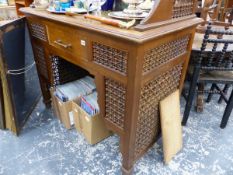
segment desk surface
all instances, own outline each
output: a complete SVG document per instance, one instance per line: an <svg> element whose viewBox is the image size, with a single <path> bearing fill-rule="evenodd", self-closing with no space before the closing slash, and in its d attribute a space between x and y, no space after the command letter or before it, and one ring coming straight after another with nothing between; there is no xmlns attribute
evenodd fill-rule
<svg viewBox="0 0 233 175"><path fill-rule="evenodd" d="M169 24L171 25L162 26L158 28L149 30L142 32L137 31L133 29L125 30L127 29L122 29L103 24L100 23L100 22L88 19L84 19L83 15L73 16L67 16L63 14L53 14L43 10L43 11L36 10L28 7L25 8L21 8L20 11L24 13L24 14L36 16L55 21L59 22L89 30L94 31L113 36L131 41L133 41L137 43L142 43L146 41L151 40L170 33L174 32L174 28L178 31L184 30L184 29L188 27L198 25L196 24L200 23L200 19L196 18L194 18L187 23L187 21L179 22L178 26L177 23Z"/></svg>

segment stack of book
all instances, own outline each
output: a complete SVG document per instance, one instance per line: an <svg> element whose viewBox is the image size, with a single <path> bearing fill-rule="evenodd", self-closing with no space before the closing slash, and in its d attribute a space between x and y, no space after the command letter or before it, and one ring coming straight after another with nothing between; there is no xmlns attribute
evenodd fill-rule
<svg viewBox="0 0 233 175"><path fill-rule="evenodd" d="M99 107L97 101L97 93L96 91L91 94L87 95L81 97L81 104L80 104L82 109L86 112L91 116L93 116L97 114L98 112L99 114Z"/></svg>
<svg viewBox="0 0 233 175"><path fill-rule="evenodd" d="M55 95L63 102L71 101L76 99L79 98L81 99L80 105L82 109L86 112L91 116L93 116L99 113L99 107L97 101L97 97L96 86L93 78L89 76L85 76L84 78L67 83L62 85L58 85L56 88Z"/></svg>
<svg viewBox="0 0 233 175"><path fill-rule="evenodd" d="M68 101L73 100L84 95L86 95L92 93L96 88L93 78L89 76L85 76L84 78L74 81L62 85L58 85L56 88L55 94L60 100L64 102Z"/></svg>
<svg viewBox="0 0 233 175"><path fill-rule="evenodd" d="M85 84L85 85L89 87L89 88L92 92L96 90L96 86L93 78L89 76L86 76L83 78L79 80Z"/></svg>

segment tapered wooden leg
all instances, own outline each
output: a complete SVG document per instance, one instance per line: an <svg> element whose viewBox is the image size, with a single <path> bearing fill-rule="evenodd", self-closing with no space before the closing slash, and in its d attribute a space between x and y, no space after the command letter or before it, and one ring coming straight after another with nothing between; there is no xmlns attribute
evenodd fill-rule
<svg viewBox="0 0 233 175"><path fill-rule="evenodd" d="M227 84L224 86L223 93L226 94L227 94L227 92L230 86L231 85ZM221 95L218 101L219 104L221 104L223 100L223 99L222 95Z"/></svg>
<svg viewBox="0 0 233 175"><path fill-rule="evenodd" d="M229 99L226 107L224 113L221 123L220 127L222 128L222 129L226 127L227 123L232 111L233 105L233 89L231 95Z"/></svg>
<svg viewBox="0 0 233 175"><path fill-rule="evenodd" d="M137 127L139 114L139 104L141 93L141 79L142 75L141 72L143 63L142 63L144 56L143 48L141 48L136 51L138 52L132 51L131 58L127 59L129 60L128 65L132 65L128 67L128 79L131 80L127 82L127 88L126 107L126 111L124 121L124 133L121 138L122 154L122 174L124 175L128 175L132 174L133 170L133 167L136 160L135 154L136 138ZM134 58L136 57L136 56L140 58L135 62Z"/></svg>
<svg viewBox="0 0 233 175"><path fill-rule="evenodd" d="M122 167L122 175L132 175L133 169L133 167L129 169L124 169L126 168Z"/></svg>
<svg viewBox="0 0 233 175"><path fill-rule="evenodd" d="M122 166L122 174L125 175L131 175L133 171L134 161L134 147L135 147L134 143L135 141L131 139L135 139L129 136L132 134L129 135L124 137L122 141L124 142L121 143L122 147L122 159L123 157ZM125 142L125 140L127 140L130 142Z"/></svg>
<svg viewBox="0 0 233 175"><path fill-rule="evenodd" d="M203 83L199 83L198 86L197 101L197 103L196 108L197 112L203 112L204 104L204 92L203 94L204 88L204 84Z"/></svg>
<svg viewBox="0 0 233 175"><path fill-rule="evenodd" d="M213 93L209 93L206 101L208 104L211 100L213 95ZM213 91L215 87L214 83L213 83L210 89L210 91Z"/></svg>
<svg viewBox="0 0 233 175"><path fill-rule="evenodd" d="M42 93L43 101L44 105L45 103L46 108L50 108L51 106L51 98L49 90L49 84L45 81L44 80L39 74L39 76L40 84Z"/></svg>
<svg viewBox="0 0 233 175"><path fill-rule="evenodd" d="M191 83L188 96L186 104L184 113L182 121L182 124L183 126L186 125L189 115L193 101L196 89L196 85L198 80L199 72L200 68L196 67L195 66L194 72Z"/></svg>

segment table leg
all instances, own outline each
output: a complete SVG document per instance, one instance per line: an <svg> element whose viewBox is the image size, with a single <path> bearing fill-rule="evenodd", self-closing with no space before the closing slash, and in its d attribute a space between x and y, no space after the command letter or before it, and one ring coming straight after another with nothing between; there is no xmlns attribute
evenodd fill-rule
<svg viewBox="0 0 233 175"><path fill-rule="evenodd" d="M44 82L43 78L39 75L40 84L42 93L43 101L44 105L45 103L46 108L50 108L51 106L51 98L49 89L49 85L45 80Z"/></svg>
<svg viewBox="0 0 233 175"><path fill-rule="evenodd" d="M132 168L128 170L126 169L122 166L122 175L131 175L133 171L133 166Z"/></svg>

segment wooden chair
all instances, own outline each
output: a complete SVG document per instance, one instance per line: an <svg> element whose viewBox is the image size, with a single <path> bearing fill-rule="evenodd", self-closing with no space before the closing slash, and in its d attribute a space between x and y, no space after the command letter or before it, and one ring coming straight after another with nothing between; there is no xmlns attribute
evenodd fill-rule
<svg viewBox="0 0 233 175"><path fill-rule="evenodd" d="M201 91L205 88L205 84L203 83L199 83L198 86L198 92L196 102L196 111L198 112L202 112L204 109L204 97L203 99L204 93L201 93ZM186 85L191 81L191 78L193 74L193 69L195 62L195 56L192 56L196 54L196 52L194 51L192 51L191 57L188 70L186 77ZM220 27L220 26L226 30L228 30L231 24L219 21L211 21L211 24L216 26ZM204 34L206 31L206 27L208 24L204 26L200 26L200 24L196 29L196 33ZM188 86L184 86L182 93L183 97L187 100L188 88ZM228 89L228 88L227 87L224 91L226 94Z"/></svg>
<svg viewBox="0 0 233 175"><path fill-rule="evenodd" d="M201 24L204 25L210 20L213 21L217 21L218 19L219 12L221 7L222 0L205 0L204 5L201 12L201 18L205 19L203 20L205 21Z"/></svg>
<svg viewBox="0 0 233 175"><path fill-rule="evenodd" d="M233 6L229 14L228 19L228 23L232 25L233 17Z"/></svg>
<svg viewBox="0 0 233 175"><path fill-rule="evenodd" d="M211 90L202 90L203 93L209 93L207 101L211 99L212 94L216 93L220 95L225 102L227 103L221 123L220 127L225 128L233 107L233 89L228 100L224 92L225 87L223 90L216 84L224 84L228 87L233 84L233 51L227 48L232 47L233 43L233 39L225 39L228 35L233 35L233 31L227 30L223 30L217 29L219 30L212 29L212 25L210 22L206 30L203 41L202 46L200 50L196 56L196 61L195 61L193 74L191 80L191 84L190 86L186 105L182 122L182 125L186 125L189 115L192 104L197 87L198 84L208 84L208 83L212 84ZM207 49L207 45L212 44L211 49ZM219 50L219 45L223 45L223 49Z"/></svg>
<svg viewBox="0 0 233 175"><path fill-rule="evenodd" d="M221 21L225 22L226 20L231 23L232 22L232 18L233 14L231 13L233 13L232 8L233 10L233 1L231 0L224 0L223 6L221 7L220 12L220 21Z"/></svg>
<svg viewBox="0 0 233 175"><path fill-rule="evenodd" d="M205 0L204 5L201 12L201 18L203 18L204 22L196 28L196 32L200 33L204 33L206 28L205 26L208 25L208 24L210 20L212 24L214 21L214 25L226 26L225 27L225 28L229 28L232 24L233 18L233 9L229 9L228 7L228 12L223 16L227 18L227 20L222 20L223 13L221 8L223 0Z"/></svg>

